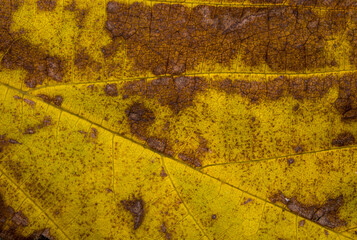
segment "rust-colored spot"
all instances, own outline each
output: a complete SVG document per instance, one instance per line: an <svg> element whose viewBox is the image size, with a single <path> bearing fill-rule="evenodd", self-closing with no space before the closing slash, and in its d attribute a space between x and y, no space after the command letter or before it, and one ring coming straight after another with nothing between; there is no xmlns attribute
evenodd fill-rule
<svg viewBox="0 0 357 240"><path fill-rule="evenodd" d="M48 95L43 94L39 94L36 96L44 100L45 102L50 103L51 103L57 106L61 106L63 101L63 97L59 95L57 95L53 97L48 96Z"/></svg>
<svg viewBox="0 0 357 240"><path fill-rule="evenodd" d="M104 93L105 92L107 96L118 96L117 84L107 84L104 89Z"/></svg>
<svg viewBox="0 0 357 240"><path fill-rule="evenodd" d="M339 147L351 145L355 143L355 138L352 133L348 132L343 132L345 133L340 133L336 138L332 140L332 145L335 146L339 146Z"/></svg>
<svg viewBox="0 0 357 240"><path fill-rule="evenodd" d="M142 223L144 219L145 212L144 211L144 201L140 198L134 198L130 200L122 200L121 203L127 211L129 211L132 215L134 219L134 228L135 230L139 228Z"/></svg>
<svg viewBox="0 0 357 240"><path fill-rule="evenodd" d="M54 0L38 0L37 3L37 7L39 10L46 11L53 11L55 9L56 5L56 1Z"/></svg>
<svg viewBox="0 0 357 240"><path fill-rule="evenodd" d="M328 199L324 204L319 206L317 205L308 206L303 204L298 201L296 197L292 197L291 199L287 198L280 190L277 194L275 194L269 198L271 202L275 203L276 202L280 202L287 206L289 210L300 216L315 222L325 227L334 228L347 225L347 223L343 220L340 219L338 215L340 207L344 204L343 195L341 195L333 199Z"/></svg>
<svg viewBox="0 0 357 240"><path fill-rule="evenodd" d="M172 109L174 113L178 113L182 110L190 106L192 106L195 95L199 92L205 90L208 86L208 82L204 78L198 77L187 77L183 76L181 77L175 77L177 78L169 77L159 78L151 81L147 83L145 89L145 81L134 81L126 83L123 87L124 94L131 96L132 95L137 95L152 99L157 99L159 103L163 106L167 106Z"/></svg>

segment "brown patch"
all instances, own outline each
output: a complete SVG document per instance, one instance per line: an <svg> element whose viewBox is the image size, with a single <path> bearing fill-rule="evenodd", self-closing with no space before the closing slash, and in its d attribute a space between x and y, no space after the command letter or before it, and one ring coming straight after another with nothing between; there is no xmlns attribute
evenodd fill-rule
<svg viewBox="0 0 357 240"><path fill-rule="evenodd" d="M12 20L11 14L18 9L21 1L8 1L0 0L1 7L0 10L0 51L6 53L1 60L1 66L8 69L24 69L27 73L25 80L27 87L33 88L40 84L45 80L49 78L58 82L62 81L64 73L63 70L63 62L58 56L51 56L48 54L38 46L31 44L28 40L21 38L21 33L10 31Z"/></svg>
<svg viewBox="0 0 357 240"><path fill-rule="evenodd" d="M160 176L164 178L165 177L167 176L167 172L166 174L165 170L163 166L160 173Z"/></svg>
<svg viewBox="0 0 357 240"><path fill-rule="evenodd" d="M134 81L126 83L123 87L124 94L129 96L136 95L143 96L150 99L157 99L159 103L163 106L168 106L174 113L178 113L182 110L188 107L193 105L193 101L196 94L204 90L208 87L208 82L204 78L198 77L187 77L183 76L174 78L170 77L159 78L151 81L146 84L145 85L145 81Z"/></svg>
<svg viewBox="0 0 357 240"><path fill-rule="evenodd" d="M305 224L305 220L300 220L302 221L299 221L298 225L300 226L298 227L303 227Z"/></svg>
<svg viewBox="0 0 357 240"><path fill-rule="evenodd" d="M287 159L288 166L289 165L290 165L294 163L296 161L292 158L291 158Z"/></svg>
<svg viewBox="0 0 357 240"><path fill-rule="evenodd" d="M17 95L15 95L13 96L15 100L18 100L23 99Z"/></svg>
<svg viewBox="0 0 357 240"><path fill-rule="evenodd" d="M79 28L83 28L83 24L84 20L88 13L88 10L84 9L79 9L77 6L76 2L73 0L71 3L71 4L65 6L64 9L64 10L74 12L76 15L76 26Z"/></svg>
<svg viewBox="0 0 357 240"><path fill-rule="evenodd" d="M275 203L276 202L280 202L287 206L288 209L294 213L300 216L315 222L325 227L334 228L347 225L347 223L339 218L338 215L340 207L344 204L343 196L341 195L334 199L328 199L326 203L320 206L316 205L308 206L301 203L294 197L290 199L285 196L280 190L278 193L274 195L269 198L271 202Z"/></svg>
<svg viewBox="0 0 357 240"><path fill-rule="evenodd" d="M153 124L155 120L155 116L153 112L149 109L148 109L141 103L135 102L128 108L127 108L125 112L128 118L129 123L130 125L131 133L139 138L143 140L147 140L147 128Z"/></svg>
<svg viewBox="0 0 357 240"><path fill-rule="evenodd" d="M36 96L44 100L45 102L50 103L51 103L57 106L61 106L63 101L63 97L59 95L57 95L53 97L48 96L48 95L43 94L39 94Z"/></svg>
<svg viewBox="0 0 357 240"><path fill-rule="evenodd" d="M329 233L325 228L324 232L327 237L329 234Z"/></svg>
<svg viewBox="0 0 357 240"><path fill-rule="evenodd" d="M36 103L32 100L26 98L25 97L23 101L29 105L33 108L35 107Z"/></svg>
<svg viewBox="0 0 357 240"><path fill-rule="evenodd" d="M332 140L332 144L333 146L337 146L339 147L351 145L355 143L355 138L352 133L348 132L343 132L345 133L340 133L336 138Z"/></svg>
<svg viewBox="0 0 357 240"><path fill-rule="evenodd" d="M162 139L154 137L149 137L146 141L149 147L159 152L164 153L166 149L167 144L165 139Z"/></svg>
<svg viewBox="0 0 357 240"><path fill-rule="evenodd" d="M24 131L24 134L32 134L36 133L36 131L41 129L50 125L52 125L52 120L51 116L45 116L43 119L42 123L38 124L34 126L27 127Z"/></svg>
<svg viewBox="0 0 357 240"><path fill-rule="evenodd" d="M107 14L106 29L110 32L113 42L119 42L123 39L126 40L127 50L127 56L134 61L136 69L148 70L157 75L167 74L178 75L194 69L202 62L217 63L227 66L231 66L233 60L241 53L243 62L249 66L258 66L265 63L274 71L282 72L289 71L302 71L326 67L332 65L331 61L326 61L326 55L324 51L326 39L346 28L345 23L348 17L344 11L339 13L338 17L331 16L321 17L310 9L281 6L252 7L196 6L192 8L177 4L173 5L161 3L150 6L140 3L127 4L110 1L107 5Z"/></svg>
<svg viewBox="0 0 357 240"><path fill-rule="evenodd" d="M7 140L10 142L8 143L15 144L22 144L16 140L12 139Z"/></svg>
<svg viewBox="0 0 357 240"><path fill-rule="evenodd" d="M53 11L55 9L56 5L56 1L54 0L38 0L37 3L37 9L44 11Z"/></svg>
<svg viewBox="0 0 357 240"><path fill-rule="evenodd" d="M94 60L93 59L86 51L87 50L83 49L78 51L77 52L75 55L74 63L76 67L82 70L84 70L88 67L96 71L98 71L102 68L101 65L101 64Z"/></svg>
<svg viewBox="0 0 357 240"><path fill-rule="evenodd" d="M105 92L107 96L118 96L117 84L107 84L104 89L104 93Z"/></svg>
<svg viewBox="0 0 357 240"><path fill-rule="evenodd" d="M181 160L195 167L201 167L202 165L199 159L198 159L193 155L195 154L189 153L179 153L178 156Z"/></svg>
<svg viewBox="0 0 357 240"><path fill-rule="evenodd" d="M131 213L134 219L134 230L138 229L142 223L144 219L145 212L144 211L144 201L140 198L135 198L135 197L131 200L122 200L121 203L123 205L125 209Z"/></svg>
<svg viewBox="0 0 357 240"><path fill-rule="evenodd" d="M216 214L212 214L211 219L215 220L217 217L217 215Z"/></svg>
<svg viewBox="0 0 357 240"><path fill-rule="evenodd" d="M171 234L168 233L167 230L165 223L164 222L161 226L161 232L165 233L165 238L168 240L172 239L171 238Z"/></svg>

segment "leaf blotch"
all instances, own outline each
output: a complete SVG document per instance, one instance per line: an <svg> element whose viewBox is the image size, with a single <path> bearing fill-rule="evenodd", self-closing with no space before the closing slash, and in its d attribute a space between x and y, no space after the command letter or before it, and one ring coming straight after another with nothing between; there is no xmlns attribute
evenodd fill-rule
<svg viewBox="0 0 357 240"><path fill-rule="evenodd" d="M271 202L275 203L276 202L280 202L287 206L288 209L294 213L300 216L315 222L325 227L334 228L344 226L347 224L345 221L340 219L338 215L340 207L344 204L343 194L333 199L328 199L324 204L320 205L316 205L308 206L303 204L298 201L296 197L292 197L291 199L287 198L280 190L277 194L275 194L269 198Z"/></svg>
<svg viewBox="0 0 357 240"><path fill-rule="evenodd" d="M45 102L50 103L51 103L57 106L61 106L63 102L63 97L59 95L55 95L54 97L51 97L47 95L43 94L39 94L36 96L44 100Z"/></svg>
<svg viewBox="0 0 357 240"><path fill-rule="evenodd" d="M129 211L132 215L134 219L134 230L138 229L141 225L144 219L145 214L144 209L144 201L140 198L135 198L128 200L122 200L121 203L127 211Z"/></svg>
<svg viewBox="0 0 357 240"><path fill-rule="evenodd" d="M351 145L355 143L355 138L352 133L348 132L343 132L338 135L337 138L336 138L332 140L332 144L333 146L337 146L339 147Z"/></svg>

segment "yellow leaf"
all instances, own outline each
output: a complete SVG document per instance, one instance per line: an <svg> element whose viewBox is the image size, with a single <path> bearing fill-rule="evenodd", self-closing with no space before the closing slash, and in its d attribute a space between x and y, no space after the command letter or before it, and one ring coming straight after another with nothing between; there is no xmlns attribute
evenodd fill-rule
<svg viewBox="0 0 357 240"><path fill-rule="evenodd" d="M250 239L357 239L357 73L356 3L352 1L242 0L205 1L123 2L95 0L0 0L0 239Z"/></svg>

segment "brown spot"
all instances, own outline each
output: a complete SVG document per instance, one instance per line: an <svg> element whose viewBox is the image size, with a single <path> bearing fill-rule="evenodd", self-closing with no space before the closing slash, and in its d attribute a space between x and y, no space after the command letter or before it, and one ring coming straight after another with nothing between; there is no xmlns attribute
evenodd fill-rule
<svg viewBox="0 0 357 240"><path fill-rule="evenodd" d="M337 146L339 147L351 145L355 143L355 137L351 134L353 133L347 132L343 132L345 133L340 133L336 138L332 140L332 144L333 146Z"/></svg>
<svg viewBox="0 0 357 240"><path fill-rule="evenodd" d="M305 224L305 220L301 220L300 222L299 220L299 227L303 227Z"/></svg>
<svg viewBox="0 0 357 240"><path fill-rule="evenodd" d="M292 158L288 158L287 161L288 165L290 165L294 163L296 161Z"/></svg>
<svg viewBox="0 0 357 240"><path fill-rule="evenodd" d="M212 214L211 218L214 220L217 218L216 214Z"/></svg>
<svg viewBox="0 0 357 240"><path fill-rule="evenodd" d="M134 230L138 229L142 223L144 218L145 213L144 212L144 201L140 198L135 198L135 197L131 200L122 200L121 203L127 211L129 211L132 215L134 219Z"/></svg>
<svg viewBox="0 0 357 240"><path fill-rule="evenodd" d="M165 177L167 176L167 172L166 174L165 170L163 166L160 173L160 176L164 178Z"/></svg>
<svg viewBox="0 0 357 240"><path fill-rule="evenodd" d="M24 132L24 134L34 134L36 132L35 128L31 127L27 128L26 128Z"/></svg>
<svg viewBox="0 0 357 240"><path fill-rule="evenodd" d="M295 152L298 153L302 153L304 151L302 147L303 146L297 145L294 149Z"/></svg>
<svg viewBox="0 0 357 240"><path fill-rule="evenodd" d="M327 237L329 234L329 233L325 228L324 232Z"/></svg>
<svg viewBox="0 0 357 240"><path fill-rule="evenodd" d="M9 139L9 143L14 144L22 144L16 140L12 139Z"/></svg>
<svg viewBox="0 0 357 240"><path fill-rule="evenodd" d="M115 84L107 84L104 89L105 92L107 96L118 96L118 94L117 85Z"/></svg>
<svg viewBox="0 0 357 240"><path fill-rule="evenodd" d="M53 11L55 9L56 5L56 1L54 0L38 0L37 3L37 7L39 10L46 11Z"/></svg>
<svg viewBox="0 0 357 240"><path fill-rule="evenodd" d="M189 164L194 166L195 167L201 167L202 165L200 161L196 157L192 156L194 154L180 153L179 152L178 157L185 162L189 163Z"/></svg>
<svg viewBox="0 0 357 240"><path fill-rule="evenodd" d="M290 199L286 198L280 190L278 193L270 197L270 201L274 203L278 201L286 205L289 210L298 215L305 218L315 222L325 227L333 228L343 226L345 226L347 223L339 218L338 215L340 207L344 204L343 196L341 195L334 199L328 199L326 203L322 205L318 206L316 205L308 206L301 203L294 197Z"/></svg>
<svg viewBox="0 0 357 240"><path fill-rule="evenodd" d="M13 99L19 100L22 98L17 95L12 96L15 98Z"/></svg>
<svg viewBox="0 0 357 240"><path fill-rule="evenodd" d="M146 141L149 147L159 152L164 153L166 148L166 141L165 139L161 139L154 137L149 137Z"/></svg>
<svg viewBox="0 0 357 240"><path fill-rule="evenodd" d="M106 189L107 193L109 193L113 192L113 190L109 188Z"/></svg>
<svg viewBox="0 0 357 240"><path fill-rule="evenodd" d="M128 118L132 134L143 140L147 140L147 128L152 125L155 120L155 116L153 112L145 107L144 104L135 102L128 108L127 108L125 112Z"/></svg>
<svg viewBox="0 0 357 240"><path fill-rule="evenodd" d="M171 238L171 234L168 233L167 230L165 223L164 222L161 226L161 232L165 233L165 238L168 240L172 239Z"/></svg>
<svg viewBox="0 0 357 240"><path fill-rule="evenodd" d="M91 130L90 134L91 138L96 139L97 139L98 135L98 130L95 128L91 128Z"/></svg>
<svg viewBox="0 0 357 240"><path fill-rule="evenodd" d="M35 107L36 103L32 100L24 98L24 100L22 100L33 108Z"/></svg>
<svg viewBox="0 0 357 240"><path fill-rule="evenodd" d="M58 95L56 95L53 99L53 103L58 106L61 106L63 101L63 97Z"/></svg>
<svg viewBox="0 0 357 240"><path fill-rule="evenodd" d="M248 198L243 204L245 205L253 200L250 198Z"/></svg>
<svg viewBox="0 0 357 240"><path fill-rule="evenodd" d="M48 95L43 94L39 94L36 96L42 99L46 102L48 103L52 103L58 106L62 106L61 105L63 101L63 97L59 95L57 95L53 97L48 96Z"/></svg>

